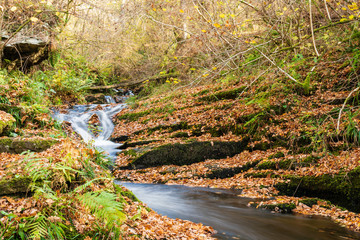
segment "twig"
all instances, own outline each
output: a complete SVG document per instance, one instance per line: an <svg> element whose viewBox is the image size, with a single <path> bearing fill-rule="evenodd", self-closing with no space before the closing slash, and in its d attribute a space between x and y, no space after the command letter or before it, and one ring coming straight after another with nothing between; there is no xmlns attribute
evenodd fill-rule
<svg viewBox="0 0 360 240"><path fill-rule="evenodd" d="M312 17L312 2L313 1L309 0L309 8L310 20L310 24L312 36L312 39L315 52L317 56L321 56L320 55L317 49L315 39L313 24Z"/></svg>
<svg viewBox="0 0 360 240"><path fill-rule="evenodd" d="M337 133L339 133L340 123L342 113L346 105L352 94L360 89L360 87L358 87L356 88L350 92L350 93L345 100L339 113L338 119L337 121L337 125L336 129Z"/></svg>
<svg viewBox="0 0 360 240"><path fill-rule="evenodd" d="M157 20L151 16L146 14L143 16L145 16L151 20L162 25L174 28L187 33L191 35L193 35L193 33L186 30L182 28L180 28L174 25L167 24Z"/></svg>
<svg viewBox="0 0 360 240"><path fill-rule="evenodd" d="M240 0L240 2L252 8L258 12L260 10L257 8L253 5L243 0Z"/></svg>
<svg viewBox="0 0 360 240"><path fill-rule="evenodd" d="M328 18L329 18L330 22L332 21L330 13L327 5L327 1L325 0L324 1L324 3Z"/></svg>
<svg viewBox="0 0 360 240"><path fill-rule="evenodd" d="M240 98L246 90L250 87L263 75L267 72L269 71L270 67L264 71L260 74L246 87L239 95Z"/></svg>
<svg viewBox="0 0 360 240"><path fill-rule="evenodd" d="M264 57L273 65L277 68L278 68L278 70L285 74L285 75L293 81L301 85L303 85L298 81L285 71L281 68L273 61L260 50L257 48L255 49Z"/></svg>

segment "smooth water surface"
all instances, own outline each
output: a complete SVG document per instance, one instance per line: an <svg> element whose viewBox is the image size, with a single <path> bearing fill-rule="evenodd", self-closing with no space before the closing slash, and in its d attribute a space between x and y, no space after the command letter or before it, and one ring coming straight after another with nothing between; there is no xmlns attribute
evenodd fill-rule
<svg viewBox="0 0 360 240"><path fill-rule="evenodd" d="M163 215L173 218L178 218L195 222L200 222L206 225L212 226L219 233L214 236L220 239L268 240L307 240L318 239L324 240L347 239L360 239L360 235L347 230L332 222L328 219L320 217L310 217L298 216L287 214L272 213L269 211L247 207L248 203L251 199L237 197L236 192L229 190L221 190L202 188L192 188L183 186L171 185L139 184L123 182L116 182L131 190L137 197L155 211Z"/></svg>

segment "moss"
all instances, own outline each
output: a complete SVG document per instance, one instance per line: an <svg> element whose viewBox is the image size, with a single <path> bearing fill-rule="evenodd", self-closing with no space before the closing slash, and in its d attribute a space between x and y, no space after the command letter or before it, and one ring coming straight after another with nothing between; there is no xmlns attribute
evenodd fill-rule
<svg viewBox="0 0 360 240"><path fill-rule="evenodd" d="M213 94L203 97L199 98L200 101L210 102L214 102L227 99L236 99L239 95L242 91L243 92L246 87L245 86L241 86L243 87L232 89L227 91L223 91L217 92Z"/></svg>
<svg viewBox="0 0 360 240"><path fill-rule="evenodd" d="M218 168L211 171L211 173L207 174L206 177L212 179L217 178L222 179L226 178L230 178L239 173L245 172L254 167L261 161L259 160L258 161L250 162L249 162L244 165L240 167L228 168Z"/></svg>
<svg viewBox="0 0 360 240"><path fill-rule="evenodd" d="M208 89L204 89L206 90L203 90L199 92L192 95L194 97L201 96L206 94L210 92L210 90Z"/></svg>
<svg viewBox="0 0 360 240"><path fill-rule="evenodd" d="M122 153L126 156L131 156L136 157L137 156L137 152L133 149L131 149L129 150L123 151Z"/></svg>
<svg viewBox="0 0 360 240"><path fill-rule="evenodd" d="M20 177L18 178L14 178L7 180L0 180L0 195L9 195L13 194L26 193L31 182L31 178L29 177Z"/></svg>
<svg viewBox="0 0 360 240"><path fill-rule="evenodd" d="M286 176L290 181L286 183L279 183L275 186L280 192L280 194L312 197L317 197L328 200L340 206L356 212L360 212L360 167L359 167L347 173L343 173L332 175L327 174L319 176Z"/></svg>
<svg viewBox="0 0 360 240"><path fill-rule="evenodd" d="M143 133L146 131L147 134L150 135L155 132L158 131L165 131L170 133L175 131L182 130L186 130L191 128L193 126L188 125L188 123L183 121L181 122L176 124L168 125L161 125L143 130L138 131L134 133L134 135L138 135Z"/></svg>
<svg viewBox="0 0 360 240"><path fill-rule="evenodd" d="M0 141L0 152L19 153L30 150L30 151L39 152L43 151L49 148L53 145L59 141L52 139L49 140L45 139L25 139L27 140L16 138L1 138Z"/></svg>
<svg viewBox="0 0 360 240"><path fill-rule="evenodd" d="M119 194L120 196L124 196L128 198L132 201L136 202L140 202L140 200L130 191L123 191L121 187L114 183L113 185L118 195Z"/></svg>
<svg viewBox="0 0 360 240"><path fill-rule="evenodd" d="M50 140L38 139L30 139L26 140L18 139L14 139L14 140L11 145L11 148L13 152L18 153L22 153L22 152L30 150L30 151L39 152L43 151L49 148L53 145L59 141L55 140L52 139Z"/></svg>
<svg viewBox="0 0 360 240"><path fill-rule="evenodd" d="M174 133L174 134L169 137L171 138L188 138L189 136L190 135L186 132L176 132L178 133Z"/></svg>
<svg viewBox="0 0 360 240"><path fill-rule="evenodd" d="M130 191L124 191L120 194L123 196L126 196L127 197L131 200L135 202L140 202L140 200Z"/></svg>
<svg viewBox="0 0 360 240"><path fill-rule="evenodd" d="M134 147L150 144L150 143L157 142L157 140L148 140L146 141L140 141L132 142L128 141L123 144L122 146L118 147L118 149L125 149L130 147Z"/></svg>
<svg viewBox="0 0 360 240"><path fill-rule="evenodd" d="M0 119L0 135L6 135L14 129L15 125L15 119L8 121L1 121Z"/></svg>
<svg viewBox="0 0 360 240"><path fill-rule="evenodd" d="M292 212L296 207L297 206L293 203L288 203L270 204L264 204L260 205L257 203L253 203L249 206L268 210L277 212L282 213L292 213Z"/></svg>
<svg viewBox="0 0 360 240"><path fill-rule="evenodd" d="M267 177L274 178L279 177L279 175L275 174L271 171L267 171L265 172L259 172L247 173L243 176L247 178L249 177L254 178L269 178Z"/></svg>
<svg viewBox="0 0 360 240"><path fill-rule="evenodd" d="M308 156L301 160L301 165L304 167L308 167L312 165L317 164L320 158L321 157L311 155L309 156Z"/></svg>
<svg viewBox="0 0 360 240"><path fill-rule="evenodd" d="M268 159L273 159L285 157L285 154L282 152L280 151L276 153L269 156Z"/></svg>
<svg viewBox="0 0 360 240"><path fill-rule="evenodd" d="M310 207L312 207L312 206L317 204L319 202L317 201L322 201L321 199L317 198L309 198L307 199L299 200L299 202L304 204Z"/></svg>
<svg viewBox="0 0 360 240"><path fill-rule="evenodd" d="M126 113L122 115L121 115L117 118L120 120L137 121L138 119L151 113L151 110L147 110L145 111L133 113Z"/></svg>
<svg viewBox="0 0 360 240"><path fill-rule="evenodd" d="M147 115L150 115L158 113L167 113L171 114L172 113L176 110L173 105L174 104L169 104L165 106L160 108L156 108L150 109L140 112L126 113L118 117L119 120L135 121L140 120L138 119Z"/></svg>
<svg viewBox="0 0 360 240"><path fill-rule="evenodd" d="M257 165L256 168L257 169L261 170L264 169L278 170L279 169L289 169L292 167L293 163L294 160L292 160L286 159L288 160L276 161L264 161Z"/></svg>
<svg viewBox="0 0 360 240"><path fill-rule="evenodd" d="M243 151L247 145L248 141L249 140L245 140L241 142L195 142L187 144L167 144L151 150L134 159L132 162L132 166L136 168L142 168L158 166L165 165L186 165L203 161L207 159L219 159L233 156Z"/></svg>
<svg viewBox="0 0 360 240"><path fill-rule="evenodd" d="M283 169L287 170L289 169L294 170L298 167L308 167L313 165L317 163L318 158L315 158L311 156L299 161L294 160L296 159L286 159L279 161L264 161L257 165L256 168L257 169L261 170L266 169L276 170Z"/></svg>
<svg viewBox="0 0 360 240"><path fill-rule="evenodd" d="M16 125L18 126L22 126L21 120L24 110L24 109L19 107L6 104L0 104L0 110L4 111L10 114L14 117L16 121Z"/></svg>

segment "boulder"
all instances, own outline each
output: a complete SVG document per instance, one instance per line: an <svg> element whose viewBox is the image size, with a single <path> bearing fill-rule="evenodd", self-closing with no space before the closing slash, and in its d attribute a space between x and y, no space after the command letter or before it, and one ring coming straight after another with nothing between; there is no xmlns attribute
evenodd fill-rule
<svg viewBox="0 0 360 240"><path fill-rule="evenodd" d="M28 37L22 36L10 40L4 47L3 52L2 61L7 60L11 62L10 65L20 67L23 69L25 69L29 67L40 63L44 60L48 58L49 54L49 41L33 37ZM7 41L8 37L3 35L2 38L2 45Z"/></svg>

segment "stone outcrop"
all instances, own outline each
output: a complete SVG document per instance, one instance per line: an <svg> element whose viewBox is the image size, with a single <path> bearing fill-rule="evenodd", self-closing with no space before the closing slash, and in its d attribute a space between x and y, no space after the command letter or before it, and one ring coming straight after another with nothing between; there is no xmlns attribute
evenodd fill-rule
<svg viewBox="0 0 360 240"><path fill-rule="evenodd" d="M16 39L12 39L7 43L6 42L9 36L3 35L2 38L2 44L6 43L4 46L3 51L2 61L7 61L8 66L12 68L19 67L23 70L40 63L44 60L48 58L49 54L49 43L47 40L43 40L35 37L17 37Z"/></svg>

